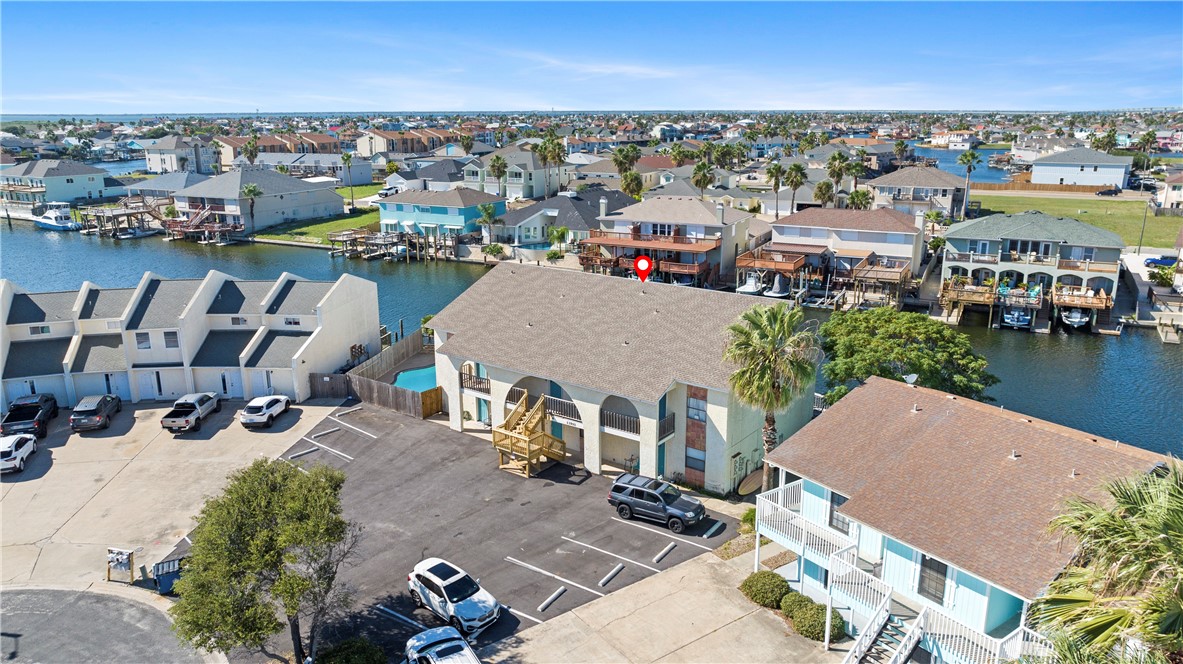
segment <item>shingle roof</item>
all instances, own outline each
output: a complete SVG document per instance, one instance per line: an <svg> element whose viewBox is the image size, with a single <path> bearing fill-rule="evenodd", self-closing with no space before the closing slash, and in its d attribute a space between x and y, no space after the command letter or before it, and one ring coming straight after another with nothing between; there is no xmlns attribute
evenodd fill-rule
<svg viewBox="0 0 1183 664"><path fill-rule="evenodd" d="M77 161L56 159L40 159L27 161L4 170L4 177L29 177L33 178L62 177L81 175L107 176L107 171Z"/></svg>
<svg viewBox="0 0 1183 664"><path fill-rule="evenodd" d="M446 191L407 191L376 199L380 203L404 203L462 208L475 206L480 204L491 203L506 200L499 196L463 187L459 187Z"/></svg>
<svg viewBox="0 0 1183 664"><path fill-rule="evenodd" d="M1056 241L1072 245L1121 248L1125 245L1119 235L1071 218L1056 217L1034 210L1020 213L991 215L967 222L956 224L946 234L947 239L1004 239Z"/></svg>
<svg viewBox="0 0 1183 664"><path fill-rule="evenodd" d="M86 335L82 337L76 354L70 369L71 373L102 372L115 372L127 370L126 358L123 348L123 338L121 334L104 334L102 335Z"/></svg>
<svg viewBox="0 0 1183 664"><path fill-rule="evenodd" d="M175 192L209 180L211 176L185 171L177 171L142 180L128 186L129 193L145 190L150 191L162 191Z"/></svg>
<svg viewBox="0 0 1183 664"><path fill-rule="evenodd" d="M171 280L151 279L128 320L127 330L159 328L177 328L179 324L179 316L199 288L201 280L192 279L184 280Z"/></svg>
<svg viewBox="0 0 1183 664"><path fill-rule="evenodd" d="M311 184L299 179L259 166L246 166L241 169L228 172L175 192L178 197L199 197L229 199L238 199L243 185L250 183L258 185L266 197L289 193L325 189L327 185L319 184Z"/></svg>
<svg viewBox="0 0 1183 664"><path fill-rule="evenodd" d="M315 308L333 286L335 282L307 281L290 279L284 283L268 307L266 313L274 315L295 315L315 313Z"/></svg>
<svg viewBox="0 0 1183 664"><path fill-rule="evenodd" d="M263 300L274 285L274 281L225 280L206 313L211 314L261 314L263 310Z"/></svg>
<svg viewBox="0 0 1183 664"><path fill-rule="evenodd" d="M850 498L838 511L891 537L1031 600L1068 563L1073 549L1048 532L1048 522L1060 512L1065 498L1075 495L1098 498L1100 485L1109 480L1149 470L1166 457L1011 411L939 392L873 376L767 456L769 461ZM842 454L833 453L837 442L841 442Z"/></svg>
<svg viewBox="0 0 1183 664"><path fill-rule="evenodd" d="M1124 157L1109 154L1089 148L1082 147L1055 153L1032 160L1032 164L1057 164L1090 165L1095 164L1132 165L1133 157Z"/></svg>
<svg viewBox="0 0 1183 664"><path fill-rule="evenodd" d="M596 187L588 189L579 196L571 197L558 195L519 209L508 212L502 216L505 227L514 227L546 210L556 210L556 216L547 222L557 227L566 227L572 231L583 231L601 228L597 219L600 213L599 202L601 198L607 199L607 211L612 212L635 203L636 199L621 191Z"/></svg>
<svg viewBox="0 0 1183 664"><path fill-rule="evenodd" d="M131 288L110 289L90 288L79 314L79 319L85 320L94 319L101 319L120 318L127 307L135 290Z"/></svg>
<svg viewBox="0 0 1183 664"><path fill-rule="evenodd" d="M473 359L483 363L649 403L657 402L675 380L725 391L732 368L720 358L725 344L725 328L753 305L753 300L733 294L565 270L506 263L492 269L431 320L430 327L451 333L437 351L448 356Z"/></svg>
<svg viewBox="0 0 1183 664"><path fill-rule="evenodd" d="M256 333L256 330L213 330L209 331L202 345L189 365L196 367L239 367L239 357Z"/></svg>
<svg viewBox="0 0 1183 664"><path fill-rule="evenodd" d="M737 210L723 206L723 224L719 222L716 204L691 196L654 196L601 218L601 221L622 221L638 223L671 223L715 226L732 224L753 216L749 212Z"/></svg>
<svg viewBox="0 0 1183 664"><path fill-rule="evenodd" d="M3 379L20 378L62 374L64 358L73 337L29 341L15 341L10 344L6 363L4 368ZM57 395L62 398L66 395Z"/></svg>
<svg viewBox="0 0 1183 664"><path fill-rule="evenodd" d="M48 323L58 321L72 320L72 308L78 296L78 291L60 291L58 292L32 293L15 293L12 299L6 323L11 325L17 324Z"/></svg>
<svg viewBox="0 0 1183 664"><path fill-rule="evenodd" d="M912 215L889 208L870 210L823 208L815 208L811 207L791 215L781 217L775 221L773 225L819 227L837 229L916 234L919 230Z"/></svg>
<svg viewBox="0 0 1183 664"><path fill-rule="evenodd" d="M938 168L931 167L914 166L900 169L866 182L870 186L920 187L937 188L955 188L964 187L963 179Z"/></svg>
<svg viewBox="0 0 1183 664"><path fill-rule="evenodd" d="M269 331L244 365L248 367L261 368L290 368L293 358L306 341L312 334L308 332L293 332Z"/></svg>

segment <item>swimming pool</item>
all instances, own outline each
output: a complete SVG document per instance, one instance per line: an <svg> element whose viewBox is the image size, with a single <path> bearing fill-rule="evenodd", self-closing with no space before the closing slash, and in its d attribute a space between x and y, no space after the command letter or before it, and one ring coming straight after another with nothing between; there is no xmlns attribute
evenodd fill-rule
<svg viewBox="0 0 1183 664"><path fill-rule="evenodd" d="M548 242L534 242L532 243L528 243L516 245L516 248L527 250L549 250L552 246L552 244Z"/></svg>
<svg viewBox="0 0 1183 664"><path fill-rule="evenodd" d="M435 365L401 371L396 375L393 383L396 387L400 387L419 392L423 392L437 386Z"/></svg>

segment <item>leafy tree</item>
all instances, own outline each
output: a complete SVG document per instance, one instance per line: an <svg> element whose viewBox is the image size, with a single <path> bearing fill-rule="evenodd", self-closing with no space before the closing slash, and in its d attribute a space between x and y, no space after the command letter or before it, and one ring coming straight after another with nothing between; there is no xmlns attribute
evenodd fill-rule
<svg viewBox="0 0 1183 664"><path fill-rule="evenodd" d="M1183 466L1175 460L1160 471L1112 481L1105 486L1106 499L1099 501L1078 496L1067 501L1063 513L1051 522L1052 529L1076 544L1077 554L1072 565L1050 585L1048 593L1034 602L1031 613L1033 620L1044 629L1060 631L1086 651L1103 656L1130 639L1136 639L1164 658L1183 661L1183 549Z"/></svg>
<svg viewBox="0 0 1183 664"><path fill-rule="evenodd" d="M742 314L740 320L727 327L728 340L722 359L737 366L729 378L729 387L741 402L764 412L762 435L765 454L771 453L779 443L775 415L785 410L799 397L812 391L815 383L821 345L815 329L804 322L804 310L799 307L791 309L783 302L771 306L757 305ZM771 483L771 466L764 463L763 490L768 491Z"/></svg>
<svg viewBox="0 0 1183 664"><path fill-rule="evenodd" d="M700 189L700 198L705 198L705 189L711 186L714 182L714 177L713 168L709 162L705 160L696 164L691 178L691 182L693 186Z"/></svg>
<svg viewBox="0 0 1183 664"><path fill-rule="evenodd" d="M669 150L669 155L676 168L677 167L681 167L690 159L691 155L690 151L687 150L682 143L678 142L673 144Z"/></svg>
<svg viewBox="0 0 1183 664"><path fill-rule="evenodd" d="M502 245L498 243L491 243L482 248L482 253L496 258L504 254L504 249Z"/></svg>
<svg viewBox="0 0 1183 664"><path fill-rule="evenodd" d="M765 179L772 187L775 198L775 209L774 216L779 219L779 193L783 185L786 174L786 169L778 162L773 162L766 170Z"/></svg>
<svg viewBox="0 0 1183 664"><path fill-rule="evenodd" d="M982 162L979 153L973 150L967 150L958 156L957 163L966 168L965 185L965 192L963 201L962 216L963 221L966 219L970 197L970 175Z"/></svg>
<svg viewBox="0 0 1183 664"><path fill-rule="evenodd" d="M257 142L257 134L252 133L249 139L242 147L240 152L247 160L249 164L253 165L259 154L259 148Z"/></svg>
<svg viewBox="0 0 1183 664"><path fill-rule="evenodd" d="M285 164L280 164L276 166L276 171L282 174L286 174L289 172L289 168Z"/></svg>
<svg viewBox="0 0 1183 664"><path fill-rule="evenodd" d="M872 206L873 199L869 191L865 190L855 190L847 197L847 205L851 208L858 210L867 210Z"/></svg>
<svg viewBox="0 0 1183 664"><path fill-rule="evenodd" d="M621 178L621 191L637 199L643 189L643 182L639 173L633 170L629 170L624 172Z"/></svg>
<svg viewBox="0 0 1183 664"><path fill-rule="evenodd" d="M556 247L560 247L565 244L569 232L569 228L565 226L550 226L547 230L547 236L552 245Z"/></svg>
<svg viewBox="0 0 1183 664"><path fill-rule="evenodd" d="M255 202L257 198L264 195L262 188L257 183L247 183L241 186L240 194L243 198L247 198L249 202L249 216L251 224L251 234L255 232L254 215Z"/></svg>
<svg viewBox="0 0 1183 664"><path fill-rule="evenodd" d="M179 600L170 610L177 635L195 648L226 653L238 647L259 647L285 626L277 616L285 617L297 662L305 659L305 646L301 631L301 615L308 618L308 650L315 659L320 633L328 619L347 606L350 592L337 578L342 568L351 562L362 529L343 518L340 497L345 473L324 465L314 466L306 473L285 462L260 460L232 474L223 495L208 500L202 509L183 577L176 584Z"/></svg>
<svg viewBox="0 0 1183 664"><path fill-rule="evenodd" d="M345 152L341 155L343 167L343 175L349 178L349 184L351 208L355 207L354 191L353 186L353 179L351 173L350 174L353 154L349 152Z"/></svg>
<svg viewBox="0 0 1183 664"><path fill-rule="evenodd" d="M928 247L934 254L939 252L947 243L947 239L941 236L935 236L937 237L932 237L928 243Z"/></svg>
<svg viewBox="0 0 1183 664"><path fill-rule="evenodd" d="M478 210L481 216L475 221L478 225L488 229L489 242L493 244L495 226L503 223L503 219L497 216L496 206L492 203L478 204Z"/></svg>
<svg viewBox="0 0 1183 664"><path fill-rule="evenodd" d="M385 166L385 171L387 175L391 175L399 172L400 168L399 164L396 161L388 160Z"/></svg>
<svg viewBox="0 0 1183 664"><path fill-rule="evenodd" d="M847 385L853 381L861 382L873 375L900 381L908 374L917 374L916 384L981 401L993 401L985 393L986 389L1000 381L987 371L987 360L974 352L968 336L924 314L901 312L887 307L868 310L836 313L820 327L823 346L829 360L822 370L829 387L826 400L836 401L848 391Z"/></svg>
<svg viewBox="0 0 1183 664"><path fill-rule="evenodd" d="M798 162L792 164L786 169L785 180L785 185L791 189L792 194L790 208L790 215L795 211L795 199L797 190L806 184L808 177L807 171L804 165Z"/></svg>
<svg viewBox="0 0 1183 664"><path fill-rule="evenodd" d="M175 219L178 215L177 209L174 205L170 204L164 210L164 216L169 219Z"/></svg>
<svg viewBox="0 0 1183 664"><path fill-rule="evenodd" d="M833 184L830 180L822 180L814 187L813 197L815 201L823 206L836 201Z"/></svg>
<svg viewBox="0 0 1183 664"><path fill-rule="evenodd" d="M1094 137L1092 141L1092 148L1096 150L1107 152L1114 150L1117 146L1116 129L1111 128L1104 134Z"/></svg>
<svg viewBox="0 0 1183 664"><path fill-rule="evenodd" d="M488 170L498 184L500 196L505 197L506 196L504 179L507 175L508 171L508 165L505 159L500 155L494 155L490 160Z"/></svg>

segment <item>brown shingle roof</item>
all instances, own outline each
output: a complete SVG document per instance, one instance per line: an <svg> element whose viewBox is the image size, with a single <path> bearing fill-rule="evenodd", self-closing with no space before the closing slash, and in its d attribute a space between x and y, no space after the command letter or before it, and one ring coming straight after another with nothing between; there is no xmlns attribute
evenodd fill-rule
<svg viewBox="0 0 1183 664"><path fill-rule="evenodd" d="M609 222L622 221L638 223L667 223L718 226L723 225L730 225L753 216L751 213L724 206L722 225L718 218L717 204L705 201L693 196L668 196L660 195L648 198L641 202L605 216L599 217L600 220Z"/></svg>
<svg viewBox="0 0 1183 664"><path fill-rule="evenodd" d="M773 224L779 225L817 227L835 229L901 233L918 233L913 216L890 208L871 210L824 208L815 208L806 209L791 215L780 217Z"/></svg>
<svg viewBox="0 0 1183 664"><path fill-rule="evenodd" d="M839 510L848 517L1027 599L1035 597L1069 561L1073 547L1048 532L1048 524L1070 496L1102 497L1101 485L1110 480L1148 471L1166 457L1014 412L938 391L873 376L769 454L767 460L850 498Z"/></svg>
<svg viewBox="0 0 1183 664"><path fill-rule="evenodd" d="M900 169L871 180L866 183L873 187L883 186L904 187L952 188L964 188L964 179L935 167L915 166Z"/></svg>

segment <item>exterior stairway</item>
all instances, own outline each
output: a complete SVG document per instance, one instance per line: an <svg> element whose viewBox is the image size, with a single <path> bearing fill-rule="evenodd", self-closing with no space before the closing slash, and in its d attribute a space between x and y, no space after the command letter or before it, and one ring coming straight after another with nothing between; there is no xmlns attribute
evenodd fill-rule
<svg viewBox="0 0 1183 664"><path fill-rule="evenodd" d="M886 664L896 653L907 632L916 618L918 613L894 600L893 599L888 620L877 636L874 642L860 661L860 664Z"/></svg>

